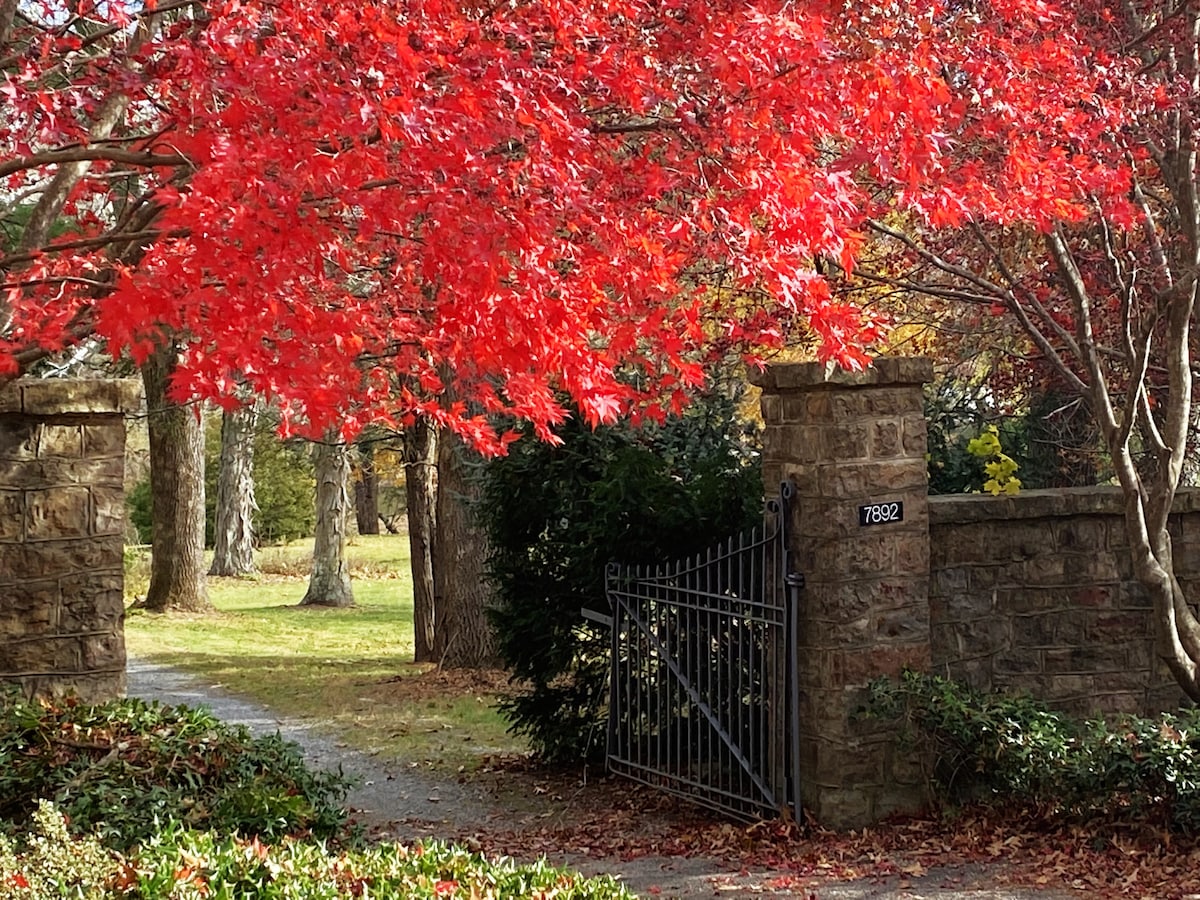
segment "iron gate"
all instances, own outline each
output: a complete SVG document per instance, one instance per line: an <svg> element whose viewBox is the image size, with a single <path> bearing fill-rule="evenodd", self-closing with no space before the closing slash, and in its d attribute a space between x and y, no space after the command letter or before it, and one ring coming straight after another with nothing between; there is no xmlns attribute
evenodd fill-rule
<svg viewBox="0 0 1200 900"><path fill-rule="evenodd" d="M607 757L609 770L744 819L781 814L800 818L798 778L797 595L803 580L790 572L787 545L788 508L795 489L785 481L778 497L768 502L763 524L689 558L655 566L608 566L606 585L612 613L611 677Z"/></svg>

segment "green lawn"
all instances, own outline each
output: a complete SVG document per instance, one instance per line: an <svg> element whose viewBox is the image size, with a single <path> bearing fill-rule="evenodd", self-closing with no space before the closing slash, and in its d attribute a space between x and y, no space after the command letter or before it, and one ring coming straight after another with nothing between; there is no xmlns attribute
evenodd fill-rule
<svg viewBox="0 0 1200 900"><path fill-rule="evenodd" d="M523 751L524 746L510 735L495 708L496 691L503 679L497 674L441 673L413 664L412 599L407 536L380 535L355 537L348 550L357 607L343 610L297 607L306 589L306 565L312 541L265 549L258 557L261 574L244 578L209 578L209 589L216 613L157 615L131 609L125 621L129 655L186 669L288 716L323 723L357 748L444 768L473 768L486 753ZM129 590L144 589L145 560L131 550L127 562Z"/></svg>

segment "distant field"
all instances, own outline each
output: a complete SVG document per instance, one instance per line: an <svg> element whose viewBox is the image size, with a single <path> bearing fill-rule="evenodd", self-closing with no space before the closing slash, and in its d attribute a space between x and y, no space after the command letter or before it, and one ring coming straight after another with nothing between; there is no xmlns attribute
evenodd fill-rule
<svg viewBox="0 0 1200 900"><path fill-rule="evenodd" d="M179 667L234 692L254 699L282 714L325 724L349 743L362 749L441 768L473 768L486 753L521 752L525 747L505 731L505 724L495 709L496 695L504 681L502 673L443 673L413 664L412 594L407 536L380 535L355 537L348 548L357 607L344 610L297 607L305 591L311 540L263 550L257 557L261 574L244 578L209 578L209 589L216 613L156 615L133 609L126 617L126 638L129 655ZM126 555L130 598L145 588L145 552L132 549Z"/></svg>

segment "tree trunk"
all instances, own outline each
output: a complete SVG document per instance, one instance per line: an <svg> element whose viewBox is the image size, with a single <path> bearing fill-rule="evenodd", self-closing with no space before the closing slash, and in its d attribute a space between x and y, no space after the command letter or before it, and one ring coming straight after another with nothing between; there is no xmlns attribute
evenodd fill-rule
<svg viewBox="0 0 1200 900"><path fill-rule="evenodd" d="M380 520L378 500L378 476L375 468L373 444L366 442L358 445L360 476L354 483L357 530L359 534L380 535Z"/></svg>
<svg viewBox="0 0 1200 900"><path fill-rule="evenodd" d="M145 608L156 611L177 610L200 611L211 609L206 587L204 561L205 520L203 435L200 419L194 410L169 400L166 393L177 356L173 345L168 344L149 358L141 368L147 402L151 485L152 558L150 582L145 603Z"/></svg>
<svg viewBox="0 0 1200 900"><path fill-rule="evenodd" d="M436 620L434 598L433 542L436 529L436 492L437 432L425 418L418 418L415 424L405 432L405 490L413 586L414 658L416 662L439 662L435 647Z"/></svg>
<svg viewBox="0 0 1200 900"><path fill-rule="evenodd" d="M493 593L486 575L487 543L484 533L474 525L469 505L477 490L469 478L468 451L460 440L449 434L441 434L437 448L438 478L434 571L436 620L434 648L441 664L448 667L477 668L493 665L497 662L496 642L486 611L493 601Z"/></svg>
<svg viewBox="0 0 1200 900"><path fill-rule="evenodd" d="M316 514L316 531L312 567L308 589L300 605L309 606L349 607L354 605L354 601L346 556L346 536L349 501L347 489L350 471L348 447L331 437L329 442L315 444Z"/></svg>
<svg viewBox="0 0 1200 900"><path fill-rule="evenodd" d="M218 576L236 576L249 574L255 571L253 556L254 539L252 518L257 508L255 501L253 471L254 433L257 415L254 405L223 412L221 434L220 467L215 508L214 555L208 574Z"/></svg>

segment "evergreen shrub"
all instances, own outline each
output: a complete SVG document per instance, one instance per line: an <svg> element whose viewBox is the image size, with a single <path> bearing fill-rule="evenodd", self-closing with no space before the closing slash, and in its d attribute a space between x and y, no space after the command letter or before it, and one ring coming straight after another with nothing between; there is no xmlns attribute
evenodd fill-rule
<svg viewBox="0 0 1200 900"><path fill-rule="evenodd" d="M986 798L1083 818L1124 817L1153 820L1180 831L1194 833L1200 830L1200 709L1192 708L1153 717L1123 716L1082 721L1050 709L1027 695L984 693L943 677L906 672L898 682L882 678L871 685L870 714L901 719L908 738L919 735L933 762L933 781L945 799Z"/></svg>
<svg viewBox="0 0 1200 900"><path fill-rule="evenodd" d="M738 422L734 400L714 395L696 403L684 416L639 428L626 424L589 428L577 414L559 428L560 447L528 437L511 445L508 455L490 462L484 469L478 515L490 543L489 571L499 597L492 614L502 656L519 688L502 703L514 731L528 737L535 752L549 762L598 758L604 747L610 633L605 628L581 617L581 607L608 612L604 581L608 562L642 564L684 557L761 520L763 499L761 473L750 429Z"/></svg>

